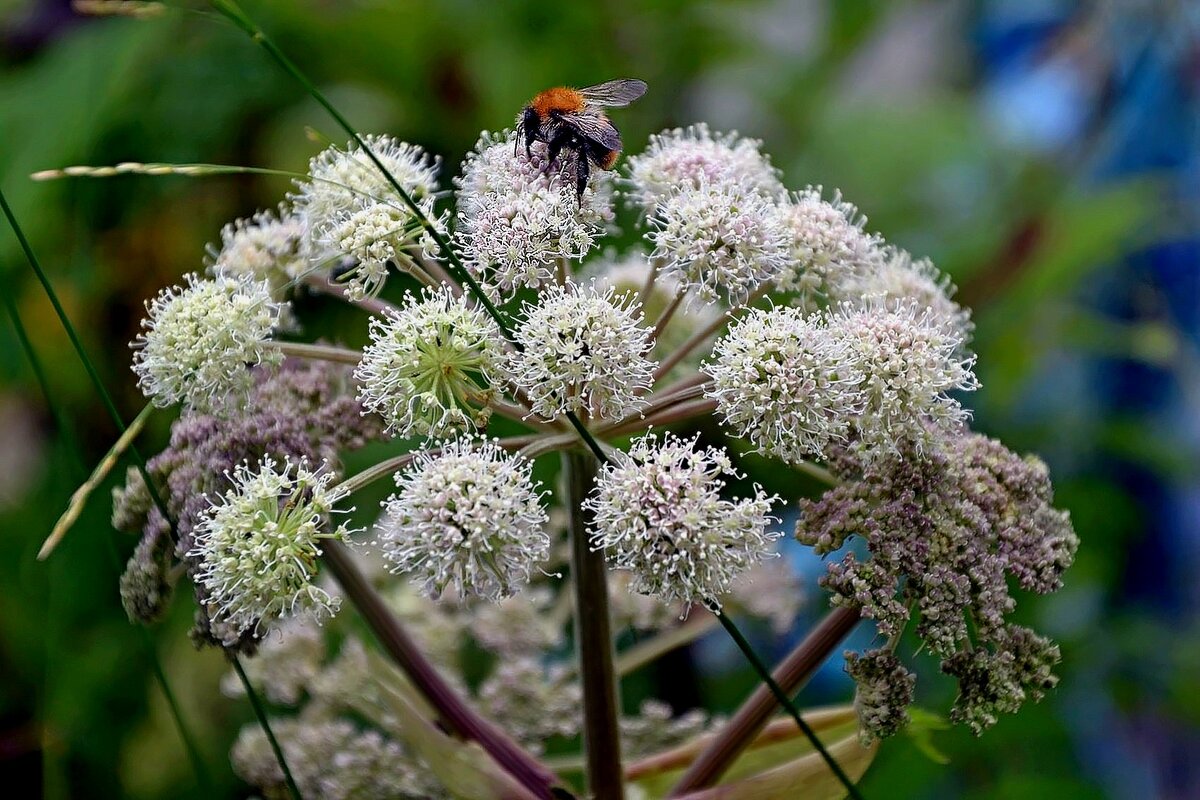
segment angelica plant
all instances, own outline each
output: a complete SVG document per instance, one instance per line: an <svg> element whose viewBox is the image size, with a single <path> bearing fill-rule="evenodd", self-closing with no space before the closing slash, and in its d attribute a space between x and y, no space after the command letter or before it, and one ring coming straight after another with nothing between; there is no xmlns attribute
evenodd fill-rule
<svg viewBox="0 0 1200 800"><path fill-rule="evenodd" d="M275 706L279 749L258 729L243 730L232 755L236 772L270 797L288 793L287 762L304 797L549 796L686 796L714 783L765 727L810 738L822 761L783 757L772 770L731 783L743 796L782 797L796 779L852 789L883 739L903 729L921 684L909 657L926 649L960 688L949 716L977 733L1054 688L1058 650L1050 640L1010 620L1020 593L1057 590L1079 543L1040 463L970 430L967 393L977 390L969 311L953 300L954 285L930 263L890 245L840 193L787 184L757 141L699 125L658 134L616 174L596 170L579 195L568 150L552 163L544 142L527 148L512 129L485 132L448 185L438 158L391 135L360 136L316 155L282 206L227 225L207 257L208 272L152 300L132 357L141 388L154 406L180 406L169 447L115 493L114 524L142 535L120 586L131 619L157 618L184 574L196 592L196 641L248 656L248 677ZM623 675L722 624L754 659L731 618L754 616L785 632L816 587L803 587L779 557L780 517L797 507L796 539L831 561L821 585L835 609L727 722L701 708L676 716L651 697L629 716L615 702ZM879 635L869 650L845 655L857 692L852 705L812 720L856 720L841 737L825 745L788 698L864 619ZM302 292L359 308L364 350L304 340L304 319L285 304ZM737 462L751 451L829 484L821 497L777 497L745 481ZM395 487L365 537L336 522L366 485L390 480ZM391 445L387 457L349 476L340 457L369 443ZM464 645L492 655L482 680L465 680ZM600 249L619 226L639 231L641 241L626 253ZM348 606L360 612L389 661L344 620ZM694 424L711 417L727 436L702 442ZM268 41L231 3L216 4L244 29ZM550 765L540 757L550 744L580 753ZM867 558L842 550L853 537L864 539ZM663 764L687 766L672 788ZM769 722L781 704L792 717Z"/></svg>

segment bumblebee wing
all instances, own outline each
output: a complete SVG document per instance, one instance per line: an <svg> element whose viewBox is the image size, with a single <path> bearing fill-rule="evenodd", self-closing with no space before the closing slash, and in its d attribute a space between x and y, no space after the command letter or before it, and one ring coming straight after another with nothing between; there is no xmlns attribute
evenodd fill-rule
<svg viewBox="0 0 1200 800"><path fill-rule="evenodd" d="M619 132L608 118L602 114L585 112L560 115L561 123L574 129L582 136L595 142L609 150L620 150L622 146Z"/></svg>
<svg viewBox="0 0 1200 800"><path fill-rule="evenodd" d="M620 107L626 106L643 96L647 89L647 85L644 81L633 79L617 79L579 90L584 97L586 102L595 106Z"/></svg>

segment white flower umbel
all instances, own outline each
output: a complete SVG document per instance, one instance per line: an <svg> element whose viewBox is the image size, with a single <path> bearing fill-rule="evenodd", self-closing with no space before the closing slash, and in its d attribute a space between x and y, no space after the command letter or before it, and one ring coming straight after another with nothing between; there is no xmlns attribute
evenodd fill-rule
<svg viewBox="0 0 1200 800"><path fill-rule="evenodd" d="M774 499L756 487L754 497L735 501L721 499L720 493L725 484L724 476L737 476L725 451L717 448L696 449L696 440L683 440L668 432L660 443L653 433L634 441L628 453L601 470L593 493L583 505L594 514L590 539L593 549L603 549L610 564L633 574L632 590L672 601L719 604L719 598L731 589L734 579L756 563L775 554L771 543L780 535L767 531Z"/></svg>
<svg viewBox="0 0 1200 800"><path fill-rule="evenodd" d="M699 298L708 301L724 298L732 305L741 305L764 282L773 278L788 264L791 240L783 215L775 202L750 188L729 180L714 182L700 180L699 185L684 184L656 206L646 238L655 246L650 257L661 260L663 276L696 293Z"/></svg>
<svg viewBox="0 0 1200 800"><path fill-rule="evenodd" d="M890 305L876 300L860 307L843 303L829 318L829 331L843 340L847 348L847 366L862 376L858 389L863 410L856 422L858 446L866 455L898 453L903 442L912 442L919 450L939 428L944 429L964 423L971 415L950 392L976 390L979 384L972 371L976 356L965 352L963 334L947 324L931 309L918 309L913 301Z"/></svg>
<svg viewBox="0 0 1200 800"><path fill-rule="evenodd" d="M310 232L323 230L332 221L347 210L364 203L394 203L402 208L402 201L389 181L364 151L353 141L344 149L333 145L309 160L309 180L297 183L298 192L291 197L296 212ZM388 135L366 135L362 139L414 201L423 199L436 191L439 162L418 146L399 141Z"/></svg>
<svg viewBox="0 0 1200 800"><path fill-rule="evenodd" d="M616 298L638 299L642 302L644 319L658 320L675 300L681 288L673 279L657 274L650 281L653 267L646 252L639 248L619 255L614 252L606 252L602 258L590 260L585 266L584 275L594 278L598 287L613 289ZM670 316L670 323L657 332L652 353L669 354L683 345L700 330L715 327L717 320L727 312L717 304L692 304L687 313ZM694 374L703 352L698 346L667 374L669 378L676 378ZM649 284L650 291L643 293L643 288Z"/></svg>
<svg viewBox="0 0 1200 800"><path fill-rule="evenodd" d="M133 365L142 393L160 408L180 403L201 411L218 410L248 393L254 382L249 365L278 364L283 356L267 343L279 322L282 305L272 300L267 281L256 282L247 276L236 277L220 276L206 281L191 273L185 277L187 286L167 288L147 304L148 317L141 322L143 332L130 344L134 350Z"/></svg>
<svg viewBox="0 0 1200 800"><path fill-rule="evenodd" d="M583 285L571 283L564 287L554 284L544 291L536 305L525 304L524 318L514 334L519 347L508 356L508 368L513 382L528 395L534 412L551 419L568 411L584 412L593 418L616 420L647 405L640 393L650 388L655 363L647 357L654 344L649 331L642 326L640 307L626 295L615 299L613 289L599 290L594 283Z"/></svg>
<svg viewBox="0 0 1200 800"><path fill-rule="evenodd" d="M427 250L427 233L417 218L408 208L396 203L366 202L353 205L333 219L319 235L321 245L352 258L352 266L338 275L337 280L345 285L349 299L356 300L377 295L387 280L389 264L403 272L413 272L416 254ZM434 221L433 197L428 197L419 203L425 217Z"/></svg>
<svg viewBox="0 0 1200 800"><path fill-rule="evenodd" d="M559 259L578 260L593 249L613 218L611 180L605 171L595 170L582 198L577 197L571 159L564 154L553 168L547 169L545 145L536 142L529 158L523 144L518 148L512 131L501 134L484 133L473 151L465 158L461 177L455 179L458 190L456 244L468 269L498 298L508 297L519 287L537 288L553 280Z"/></svg>
<svg viewBox="0 0 1200 800"><path fill-rule="evenodd" d="M227 631L232 644L247 631L259 636L274 620L305 615L319 622L335 613L340 601L313 583L323 540L347 541L352 531L344 526L333 527L329 518L344 494L330 484L335 476L326 470L311 471L306 463L278 462L267 455L257 466L241 465L229 476L234 486L204 511L194 530L194 544L188 555L199 562L192 578L202 587L214 621Z"/></svg>
<svg viewBox="0 0 1200 800"><path fill-rule="evenodd" d="M411 269L413 254L428 245L416 216L400 197L386 177L356 143L351 142L346 149L330 147L313 158L309 166L309 180L297 183L299 191L292 198L295 209L312 243L324 251L349 256L357 261L354 267L340 276L352 300L376 294L386 278L388 264L392 263L402 270ZM438 160L429 156L422 148L386 136L368 135L363 140L429 220L434 220L433 195L437 188Z"/></svg>
<svg viewBox="0 0 1200 800"><path fill-rule="evenodd" d="M736 132L724 134L712 133L706 124L700 123L684 129L667 130L650 137L649 145L642 153L628 159L629 187L627 195L632 204L650 213L683 184L698 188L702 183L715 184L730 182L773 199L781 198L785 192L778 171L771 166L769 158L760 151L761 141L739 137Z"/></svg>
<svg viewBox="0 0 1200 800"><path fill-rule="evenodd" d="M781 291L797 293L799 305L812 309L817 298L827 298L838 291L840 286L874 270L882 261L882 242L879 237L865 231L866 218L860 214L855 206L844 201L836 190L830 200L823 199L821 187L809 187L793 196L783 207L791 244L791 255L787 268L780 271L774 282Z"/></svg>
<svg viewBox="0 0 1200 800"><path fill-rule="evenodd" d="M749 439L763 453L793 464L811 456L823 456L831 443L845 441L852 422L862 410L861 385L864 377L850 355L850 347L844 338L830 333L820 316L806 317L800 309L775 307L768 311L753 310L716 343L711 360L701 368L713 378L707 396L716 400L724 421L738 436Z"/></svg>
<svg viewBox="0 0 1200 800"><path fill-rule="evenodd" d="M969 310L961 306L952 299L956 288L947 276L939 271L929 259L915 259L903 249L888 247L882 262L852 279L839 288L836 299L855 304L879 300L889 307L895 308L906 303L913 303L918 310L929 309L933 315L960 333L967 342L974 328Z"/></svg>
<svg viewBox="0 0 1200 800"><path fill-rule="evenodd" d="M420 295L408 294L398 309L383 319L371 319L369 331L372 342L363 352L363 357L354 374L359 383L358 396L365 412L378 412L396 435L448 436L480 426L487 420L486 408L491 392L486 385L499 373L501 356L500 332L494 321L483 311L454 296L447 286L437 290L426 290Z"/></svg>
<svg viewBox="0 0 1200 800"><path fill-rule="evenodd" d="M267 281L276 300L284 300L295 282L303 277L309 268L309 254L302 221L295 215L281 209L278 216L270 211L261 211L248 219L240 219L224 226L221 232L221 248L209 247L210 273L216 276L238 277L246 276L255 281Z"/></svg>
<svg viewBox="0 0 1200 800"><path fill-rule="evenodd" d="M510 596L527 583L533 570L548 558L550 542L543 528L548 518L531 475L532 463L520 456L509 456L496 443L462 438L445 445L439 455L421 454L406 470L395 475L399 491L384 502L385 514L380 523L378 542L393 572L408 573L427 595L437 597L450 587L459 596L475 595L494 601Z"/></svg>

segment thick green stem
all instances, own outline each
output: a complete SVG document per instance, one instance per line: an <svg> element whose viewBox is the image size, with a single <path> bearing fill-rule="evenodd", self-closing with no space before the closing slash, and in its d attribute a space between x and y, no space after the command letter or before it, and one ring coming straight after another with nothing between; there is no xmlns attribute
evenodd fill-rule
<svg viewBox="0 0 1200 800"><path fill-rule="evenodd" d="M597 463L587 455L576 450L562 454L568 489L569 529L572 548L572 572L575 597L575 639L583 693L584 717L584 743L587 765L588 789L593 797L605 800L620 800L623 796L623 772L621 767L618 716L619 701L603 552L590 549L587 532L589 516L581 506L595 483Z"/></svg>
<svg viewBox="0 0 1200 800"><path fill-rule="evenodd" d="M353 561L347 549L335 540L324 544L323 560L375 635L381 645L434 709L449 732L464 739L476 742L505 769L539 798L549 799L554 796L552 790L560 784L558 777L504 734L501 730L474 711L446 681L409 636Z"/></svg>
<svg viewBox="0 0 1200 800"><path fill-rule="evenodd" d="M762 683L722 728L711 743L694 761L670 793L669 797L677 797L714 784L752 742L787 697L796 694L861 619L858 609L845 607L832 610L776 668L770 677L774 684ZM744 641L723 614L718 614L741 648ZM816 747L841 777L840 769L824 751L823 747L810 735ZM804 721L797 719L798 724L804 729ZM851 795L857 791L848 785Z"/></svg>

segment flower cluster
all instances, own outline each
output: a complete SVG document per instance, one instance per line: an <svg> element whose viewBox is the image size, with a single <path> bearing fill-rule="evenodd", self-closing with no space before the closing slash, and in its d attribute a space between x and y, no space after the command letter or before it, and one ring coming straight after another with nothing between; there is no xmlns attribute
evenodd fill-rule
<svg viewBox="0 0 1200 800"><path fill-rule="evenodd" d="M974 433L941 434L935 445L920 452L910 449L895 458L862 461L847 450L830 462L842 482L817 501L802 500L796 537L820 554L835 552L852 536L862 536L872 557L860 562L852 552L831 565L821 583L832 592L832 603L857 607L888 637L898 637L914 613L920 618L915 631L948 673L960 678L960 695L952 716L979 730L994 721L996 711L1013 711L1027 695L1035 698L1054 681L1049 672L1057 653L1050 642L1005 621L1016 604L1008 586L1010 577L1024 590L1046 594L1057 589L1079 543L1066 512L1052 508L1052 491L1045 466L1034 457L1020 458L995 440ZM891 719L896 711L874 712ZM872 675L881 669L878 664L869 668Z"/></svg>
<svg viewBox="0 0 1200 800"><path fill-rule="evenodd" d="M866 218L860 215L856 207L842 199L840 193L835 192L830 200L823 199L821 187L811 187L795 194L783 208L790 236L791 256L788 266L775 276L775 285L782 291L795 293L797 302L811 311L817 299L848 294L841 288L850 282L875 273L882 261L882 241L878 236L865 231Z"/></svg>
<svg viewBox="0 0 1200 800"><path fill-rule="evenodd" d="M281 305L272 300L269 284L243 276L219 276L208 281L189 273L186 286L168 288L147 304L148 317L141 323L145 331L130 345L134 350L133 368L141 390L156 406L165 407L178 403L200 410L218 410L247 395L254 382L248 367L261 364L276 365L282 360L280 354L267 343L279 321Z"/></svg>
<svg viewBox="0 0 1200 800"><path fill-rule="evenodd" d="M243 666L251 685L272 703L283 706L296 706L319 679L326 656L325 631L309 617L291 617L273 624L271 634L263 639L252 657L244 659ZM245 687L235 674L231 673L222 680L221 691L229 696L236 697L245 694Z"/></svg>
<svg viewBox="0 0 1200 800"><path fill-rule="evenodd" d="M713 381L707 395L714 399L726 425L758 447L759 451L792 463L826 452L832 443L846 441L852 424L863 411L864 402L859 390L865 378L850 354L849 344L831 331L825 318L805 315L798 309L783 307L768 311L754 310L731 327L728 333L715 344L711 361L702 365Z"/></svg>
<svg viewBox="0 0 1200 800"><path fill-rule="evenodd" d="M311 471L304 462L280 464L268 456L255 467L244 464L229 476L234 485L203 514L194 532L194 546L187 554L200 562L192 576L206 593L212 621L228 629L226 643L235 644L247 631L258 635L276 619L307 614L319 620L335 613L339 600L313 583L322 540L347 540L352 532L344 526L331 527L329 517L344 494L331 485L333 473Z"/></svg>
<svg viewBox="0 0 1200 800"><path fill-rule="evenodd" d="M538 303L525 306L523 320L516 332L517 351L507 360L512 382L530 398L532 411L550 419L569 411L582 412L595 419L617 420L638 411L646 404L642 394L649 389L655 364L647 358L654 342L642 323L640 309L627 298L615 298L612 288L602 292L594 285L569 284L565 286L552 285L543 293Z"/></svg>
<svg viewBox="0 0 1200 800"><path fill-rule="evenodd" d="M771 166L769 158L760 151L761 141L739 137L736 133L715 134L701 122L685 129L675 129L652 135L645 151L628 159L629 187L627 198L631 204L649 214L653 213L658 204L666 200L682 187L698 189L703 185L734 184L769 198L779 198L785 193L778 171Z"/></svg>
<svg viewBox="0 0 1200 800"><path fill-rule="evenodd" d="M862 654L852 651L846 653L846 671L856 684L855 706L863 729L863 738L868 741L874 738L885 738L902 730L909 722L908 708L913 702L916 680L916 676L905 668L896 655L886 648L878 648Z"/></svg>
<svg viewBox="0 0 1200 800"><path fill-rule="evenodd" d="M260 211L248 219L239 219L221 229L221 248L209 247L210 271L214 276L246 276L256 282L266 282L274 299L280 301L286 299L294 285L306 275L313 259L303 222L298 216L282 209L277 215L269 211Z"/></svg>
<svg viewBox="0 0 1200 800"><path fill-rule="evenodd" d="M789 231L780 206L770 198L734 182L701 180L697 186L684 185L659 202L648 222L651 228L646 237L654 247L651 257L663 263L663 274L705 301L724 299L735 306L745 303L753 292L780 272L790 262Z"/></svg>
<svg viewBox="0 0 1200 800"><path fill-rule="evenodd" d="M452 587L458 596L477 595L494 601L510 596L527 583L533 570L548 557L550 542L542 527L548 521L530 472L532 465L520 456L509 456L494 442L461 438L444 446L438 455L420 454L408 469L394 476L399 491L386 501L384 517L380 524L379 543L392 570L409 574L433 597Z"/></svg>
<svg viewBox="0 0 1200 800"><path fill-rule="evenodd" d="M547 165L545 146L537 143L528 157L511 131L500 134L485 133L463 165L462 177L455 180L458 190L456 241L468 269L480 279L495 298L505 298L521 287L537 288L552 282L561 262L581 259L595 247L606 225L613 219L611 193L607 177L601 172L578 199L568 160L563 157L553 166Z"/></svg>
<svg viewBox="0 0 1200 800"><path fill-rule="evenodd" d="M385 282L389 264L409 272L416 253L430 248L421 218L440 224L433 205L439 164L419 147L385 136L363 136L363 142L418 207L421 217L409 206L363 148L353 141L346 148L330 147L310 160L308 180L298 183L298 191L291 200L315 251L351 257L352 267L339 275L352 299L377 294Z"/></svg>
<svg viewBox="0 0 1200 800"><path fill-rule="evenodd" d="M970 338L973 327L969 311L952 300L955 289L948 276L941 273L929 259L915 259L904 250L888 246L881 261L868 270L850 272L832 292L832 297L841 302L854 304L881 303L893 311L911 303L919 311L928 310L931 317L950 327L952 331L965 345Z"/></svg>
<svg viewBox="0 0 1200 800"><path fill-rule="evenodd" d="M909 624L961 691L950 716L978 732L1055 685L1056 645L1010 620L1015 591L1053 592L1078 547L1068 516L1055 508L1045 467L971 431L959 394L976 389L969 314L934 265L886 243L838 192L788 191L758 142L698 125L655 135L618 180L598 167L580 194L576 158L612 163L570 141L549 164L547 142L521 142L513 131L483 134L455 180L455 209L437 214L439 162L419 147L375 135L318 154L286 207L226 226L210 256L211 280L195 277L150 302L132 364L144 392L157 405L183 404L169 447L147 465L152 488L134 470L114 496L114 523L142 535L120 584L130 618L160 617L180 576L190 577L199 607L194 637L250 657L247 675L271 702L295 712L275 727L305 797L425 797L443 794L408 715L473 714L477 706L531 752L542 753L582 734L580 673L557 658L599 615L571 616L559 568L579 574L566 531L584 530L588 547L613 568L611 620L642 640L632 662L700 636L714 620L695 605L768 621L778 634L790 630L804 596L797 575L777 552L773 496L738 473L725 449L654 428L711 415L761 454L820 474L808 461L825 462L838 483L818 500L801 500L797 539L826 556L860 536L870 557L844 555L821 580L834 602L873 620L885 644L846 658L864 738L887 737L906 726L916 680L897 653ZM385 607L403 628L443 679L395 680L353 630L324 631L341 597L317 575L322 548L353 533L332 519L349 490L392 474L396 489L381 505L372 554L357 556L365 577L344 587L354 600L375 589L371 620L378 625ZM288 291L302 280L308 289L371 312L364 350L271 343L286 316ZM697 736L714 724L704 711L680 714L652 698L620 722L624 753L640 756ZM268 798L282 794L284 779L262 735L250 728L233 748L236 768ZM583 443L604 456L594 472L569 456L560 492L569 514L547 512L533 460ZM336 463L342 451L388 435L423 440L339 484ZM642 235L638 246L584 262L614 228L617 194ZM298 366L298 358L327 358L357 366ZM397 271L405 285L379 294Z"/></svg>
<svg viewBox="0 0 1200 800"><path fill-rule="evenodd" d="M979 385L972 371L975 355L965 353L963 333L945 324L930 308L921 309L913 302L889 305L870 302L864 307L841 306L830 318L829 326L847 344L849 360L863 377L857 389L863 401L855 432L864 453L898 453L907 442L915 443L918 452L934 431L951 429L965 422L970 415L950 392L976 390Z"/></svg>
<svg viewBox="0 0 1200 800"><path fill-rule="evenodd" d="M593 549L602 549L615 568L629 571L633 574L632 590L666 599L720 606L720 598L731 590L734 580L753 565L774 554L771 544L778 535L767 530L772 518L769 513L774 500L757 487L754 497L733 502L719 497L727 476L738 476L725 452L716 448L698 448L695 439L686 442L669 433L661 441L652 433L634 441L626 455L601 469L594 492L583 504L592 514L591 539Z"/></svg>
<svg viewBox="0 0 1200 800"><path fill-rule="evenodd" d="M646 699L639 707L639 715L622 717L619 721L623 753L628 758L641 758L656 752L679 745L706 732L715 721L702 709L693 709L676 717L668 704L654 699Z"/></svg>
<svg viewBox="0 0 1200 800"><path fill-rule="evenodd" d="M366 348L354 375L360 383L359 398L365 412L378 412L387 422L389 430L400 436L418 435L440 437L474 429L487 421L486 407L490 394L487 384L499 374L502 354L500 333L494 320L445 287L418 295L408 294L400 307L383 319L371 319L369 330L372 344Z"/></svg>
<svg viewBox="0 0 1200 800"><path fill-rule="evenodd" d="M354 798L394 798L398 800L419 800L437 795L442 790L425 769L413 765L413 760L399 743L374 730L360 730L346 719L297 719L273 719L271 727L280 744L301 795L306 798L325 798L329 800L350 800ZM267 797L288 797L289 793L282 770L262 729L256 726L247 726L232 748L231 758L235 772L246 781L263 789Z"/></svg>
<svg viewBox="0 0 1200 800"><path fill-rule="evenodd" d="M568 671L560 665L547 669L540 658L527 656L503 660L480 686L479 697L484 712L491 718L504 724L509 732L536 752L542 751L546 740L555 736L570 737L578 734L582 727L581 711L582 695L579 685L568 680Z"/></svg>
<svg viewBox="0 0 1200 800"><path fill-rule="evenodd" d="M555 597L546 585L534 585L521 594L493 603L480 604L473 608L467 623L474 638L481 646L505 657L521 654L539 653L556 648L562 642L562 631L550 621L548 612Z"/></svg>
<svg viewBox="0 0 1200 800"><path fill-rule="evenodd" d="M187 412L173 424L169 448L148 461L148 472L162 494L179 540L175 556L184 556L193 547L193 531L211 504L205 497L227 488L223 476L244 462L256 462L264 457L313 463L334 462L342 449L356 447L381 435L382 425L374 415L364 416L350 391L348 369L324 363L304 365L289 362L276 372L253 371L257 385L238 414L222 417ZM125 486L114 491L113 527L143 535L122 580L123 603L131 617L146 622L157 616L169 597L163 594L163 581L172 580L176 565L160 562L170 554L170 525L153 503L139 472L130 468ZM224 636L214 636L204 608L205 593L200 590L201 611L196 634L201 641L220 642ZM254 647L254 637L244 637L239 646Z"/></svg>
<svg viewBox="0 0 1200 800"><path fill-rule="evenodd" d="M122 605L131 621L149 624L158 620L164 615L171 601L177 576L175 569L174 548L167 529L159 528L151 531L140 540L120 579L119 586Z"/></svg>
<svg viewBox="0 0 1200 800"><path fill-rule="evenodd" d="M805 314L801 309L785 307L751 311L716 344L711 361L702 367L713 379L707 395L715 400L726 424L767 454L795 464L809 457L826 457L831 448L854 438L856 448L865 454L895 454L907 443L922 444L939 429L951 428L965 421L967 413L949 392L973 390L978 385L971 370L975 358L966 354L960 329L947 325L929 309L918 312L914 303L889 306L878 302L859 307L845 305L831 313Z"/></svg>

